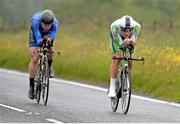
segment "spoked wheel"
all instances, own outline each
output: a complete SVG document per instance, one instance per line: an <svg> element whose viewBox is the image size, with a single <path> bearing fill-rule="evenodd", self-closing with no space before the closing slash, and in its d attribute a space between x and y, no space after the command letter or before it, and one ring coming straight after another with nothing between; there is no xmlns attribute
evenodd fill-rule
<svg viewBox="0 0 180 124"><path fill-rule="evenodd" d="M36 88L36 95L35 96L37 104L39 104L41 93L41 89L40 82L38 82Z"/></svg>
<svg viewBox="0 0 180 124"><path fill-rule="evenodd" d="M121 88L122 92L122 96L121 98L122 110L123 114L127 114L127 113L129 109L131 96L131 76L129 68L127 67L125 70L124 77L122 85L122 90Z"/></svg>
<svg viewBox="0 0 180 124"><path fill-rule="evenodd" d="M41 75L40 69L40 65L38 63L37 70L34 81L34 89L35 93L34 93L37 104L39 104L41 93L40 79Z"/></svg>
<svg viewBox="0 0 180 124"><path fill-rule="evenodd" d="M49 73L50 75L49 71L49 67L47 63L44 69L43 77L42 88L42 96L43 104L46 106L48 100L49 88L49 76L50 78Z"/></svg>
<svg viewBox="0 0 180 124"><path fill-rule="evenodd" d="M116 111L118 107L119 102L119 98L117 97L113 97L115 98L111 98L111 107L113 112L117 112Z"/></svg>
<svg viewBox="0 0 180 124"><path fill-rule="evenodd" d="M121 96L121 91L120 88L121 90L120 85L121 80L120 82L121 78L121 71L119 71L118 76L118 78L116 84L116 88L115 86L116 89L115 90L117 94L116 93L116 97L112 98L111 99L111 107L113 112L116 112L117 109L119 104L119 99Z"/></svg>

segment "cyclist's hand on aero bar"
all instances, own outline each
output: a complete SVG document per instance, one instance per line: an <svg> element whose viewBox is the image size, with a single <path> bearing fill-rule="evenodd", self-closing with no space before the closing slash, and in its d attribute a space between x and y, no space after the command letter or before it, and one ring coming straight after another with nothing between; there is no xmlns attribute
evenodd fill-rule
<svg viewBox="0 0 180 124"><path fill-rule="evenodd" d="M41 41L43 44L47 44L45 43L50 44L52 43L52 39L50 38L42 38Z"/></svg>
<svg viewBox="0 0 180 124"><path fill-rule="evenodd" d="M135 40L133 39L131 39L130 45L135 46L136 44Z"/></svg>
<svg viewBox="0 0 180 124"><path fill-rule="evenodd" d="M129 45L131 41L130 38L125 38L124 40L127 46L128 45Z"/></svg>
<svg viewBox="0 0 180 124"><path fill-rule="evenodd" d="M48 41L45 41L49 44L53 43L52 42L52 39L50 38L45 39Z"/></svg>
<svg viewBox="0 0 180 124"><path fill-rule="evenodd" d="M127 45L133 45L134 47L135 43L135 40L128 38L124 39L124 40Z"/></svg>

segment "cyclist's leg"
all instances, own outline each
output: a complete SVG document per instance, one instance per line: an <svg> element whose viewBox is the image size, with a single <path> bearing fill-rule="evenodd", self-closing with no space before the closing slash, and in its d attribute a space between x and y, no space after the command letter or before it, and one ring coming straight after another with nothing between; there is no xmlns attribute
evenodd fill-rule
<svg viewBox="0 0 180 124"><path fill-rule="evenodd" d="M32 47L30 48L29 49L29 50L31 58L29 65L29 98L33 99L33 94L34 90L33 86L34 88L34 79L36 72L37 66L39 59L39 55L40 54L36 53L33 52L39 50L39 47Z"/></svg>
<svg viewBox="0 0 180 124"><path fill-rule="evenodd" d="M114 97L116 96L115 89L116 81L118 70L118 68L120 61L119 59L116 59L112 60L112 63L110 69L110 85L109 92L108 96L110 97ZM113 36L112 32L110 35L111 36L110 43L110 47L113 54L113 56L117 57L117 58L121 57L121 55L119 47L121 41L122 41L121 38L118 37L118 39L121 39L119 40L115 40L112 38Z"/></svg>
<svg viewBox="0 0 180 124"><path fill-rule="evenodd" d="M132 60L128 60L128 65L131 70L132 68ZM129 58L131 57L129 52L126 52L126 57Z"/></svg>
<svg viewBox="0 0 180 124"><path fill-rule="evenodd" d="M31 58L29 65L29 74L30 78L34 78L36 73L36 69L39 59L39 53L34 53L34 51L37 51L41 48L37 47L32 47L30 48L29 49L29 50Z"/></svg>
<svg viewBox="0 0 180 124"><path fill-rule="evenodd" d="M117 77L118 68L120 61L119 59L116 59L112 60L110 71L110 76L112 79L116 79ZM121 53L119 52L115 53L112 55L116 57L116 58L120 58L121 57Z"/></svg>
<svg viewBox="0 0 180 124"><path fill-rule="evenodd" d="M38 53L34 53L34 51L36 51L40 49L36 44L33 31L31 30L33 29L30 29L29 40L29 50L31 59L28 67L29 73L29 92L28 94L30 99L33 99L34 98L33 94L34 90L33 86L34 88L34 79L35 75L38 62L39 58L39 54Z"/></svg>
<svg viewBox="0 0 180 124"><path fill-rule="evenodd" d="M53 42L55 41L51 41L51 44L48 45L48 51L47 55L48 59L48 64L51 69L53 69L51 67L53 60L53 53L52 52L54 51ZM49 34L45 34L44 36L43 34L43 38L47 38L51 36Z"/></svg>
<svg viewBox="0 0 180 124"><path fill-rule="evenodd" d="M51 60L49 61L53 61L53 55L55 54L51 53L54 51L54 47L50 47L49 49L48 47L48 54L47 52L48 61ZM48 63L51 65L53 63Z"/></svg>
<svg viewBox="0 0 180 124"><path fill-rule="evenodd" d="M48 64L50 68L50 78L53 78L54 76L54 71L52 66L53 58L53 53L51 53L52 52L54 51L54 47L52 46L53 47L49 47L48 50L50 53L49 52L47 55L48 59Z"/></svg>
<svg viewBox="0 0 180 124"><path fill-rule="evenodd" d="M133 46L132 49L129 50L128 48L126 51L126 57L128 58L132 58L133 56L133 55L135 48ZM128 65L131 70L133 66L133 61L132 60L128 60Z"/></svg>

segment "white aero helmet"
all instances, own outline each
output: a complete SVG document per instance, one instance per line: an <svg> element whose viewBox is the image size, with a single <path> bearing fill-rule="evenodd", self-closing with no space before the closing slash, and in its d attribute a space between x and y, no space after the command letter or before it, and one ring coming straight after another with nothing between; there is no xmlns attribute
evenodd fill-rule
<svg viewBox="0 0 180 124"><path fill-rule="evenodd" d="M128 15L123 16L120 20L121 20L120 26L121 30L125 30L128 29L132 30L133 28L133 21L134 21L132 17Z"/></svg>

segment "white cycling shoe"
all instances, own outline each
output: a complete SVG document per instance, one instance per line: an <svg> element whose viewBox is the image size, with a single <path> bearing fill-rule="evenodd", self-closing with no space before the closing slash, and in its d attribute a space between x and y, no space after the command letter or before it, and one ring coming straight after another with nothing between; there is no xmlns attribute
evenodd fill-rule
<svg viewBox="0 0 180 124"><path fill-rule="evenodd" d="M108 94L109 99L110 98L112 98L116 97L116 95L115 91L110 90Z"/></svg>
<svg viewBox="0 0 180 124"><path fill-rule="evenodd" d="M111 98L116 97L115 86L115 82L111 82L110 85L109 94L108 92L108 97Z"/></svg>

